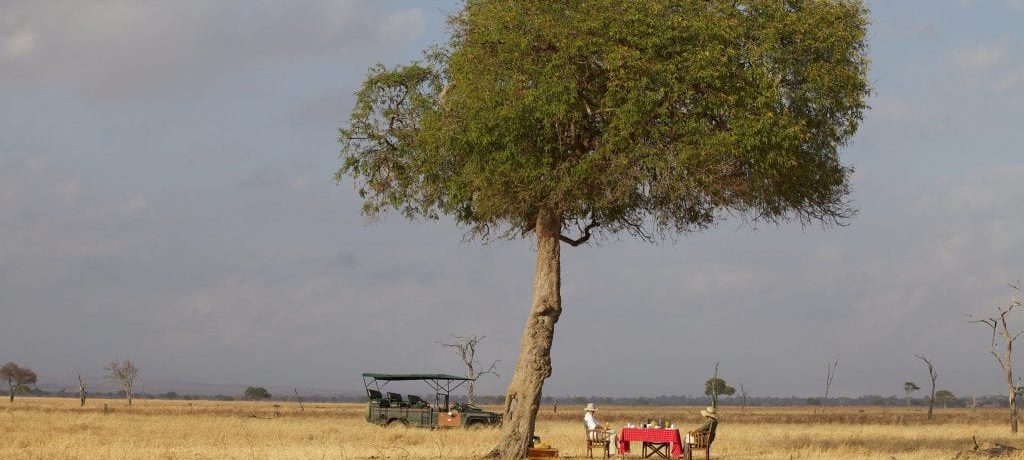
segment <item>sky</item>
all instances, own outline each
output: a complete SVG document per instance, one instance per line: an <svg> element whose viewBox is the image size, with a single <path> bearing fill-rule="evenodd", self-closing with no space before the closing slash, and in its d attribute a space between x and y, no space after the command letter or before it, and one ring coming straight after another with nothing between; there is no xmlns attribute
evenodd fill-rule
<svg viewBox="0 0 1024 460"><path fill-rule="evenodd" d="M534 255L530 240L467 243L452 220L410 222L395 214L371 223L362 216L352 182L332 182L339 164L337 134L353 105L354 94L371 65L409 63L446 36L445 16L459 7L456 1L307 0L296 2L223 0L50 2L7 0L0 7L0 358L37 369L43 387L72 388L72 367L98 381L105 362L130 357L142 366L144 386L169 388L187 383L297 387L359 392L362 372L461 372L458 357L436 343L454 334L486 334L478 352L481 361L499 360L499 376L480 379L478 393L501 394L511 377L531 297ZM718 361L722 378L754 395L821 395L827 362L839 358L832 395L901 394L904 381L926 382L927 370L913 355L923 353L935 361L939 386L962 396L1005 391L985 327L967 322L967 314L990 314L1010 299L1008 283L1024 275L1024 34L1022 0L870 1L871 109L842 159L855 168L852 199L860 214L846 227L751 225L729 219L708 231L652 246L626 237L563 250L563 308L552 353L554 373L545 386L545 395L697 395Z"/></svg>

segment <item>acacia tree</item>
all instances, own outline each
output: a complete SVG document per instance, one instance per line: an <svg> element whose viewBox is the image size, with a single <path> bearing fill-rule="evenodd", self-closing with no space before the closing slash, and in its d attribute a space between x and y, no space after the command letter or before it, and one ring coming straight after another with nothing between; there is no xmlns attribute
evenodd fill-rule
<svg viewBox="0 0 1024 460"><path fill-rule="evenodd" d="M544 382L552 373L550 354L554 328L561 315L560 274L561 245L578 246L598 237L625 233L646 241L708 228L729 215L753 222L843 223L855 213L848 203L850 168L841 163L837 152L856 133L869 91L865 35L868 11L860 0L709 2L705 0L658 0L652 1L582 0L571 2L468 0L450 19L450 40L429 52L425 61L389 68L379 65L371 69L359 92L349 120L340 130L342 164L335 177L339 181L350 175L364 201L362 211L372 218L394 208L409 218L450 216L467 230L467 238L533 237L536 249L535 284L516 367L506 392L502 435L491 456L523 458L533 434Z"/></svg>
<svg viewBox="0 0 1024 460"><path fill-rule="evenodd" d="M715 370L713 376L705 382L705 395L710 397L712 406L713 407L717 408L718 395L723 394L729 396L735 394L736 389L726 384L724 379L718 378L719 362L716 361L715 366Z"/></svg>
<svg viewBox="0 0 1024 460"><path fill-rule="evenodd" d="M949 390L943 389L936 392L934 398L938 401L942 402L944 409L948 407L948 403L957 399L953 393Z"/></svg>
<svg viewBox="0 0 1024 460"><path fill-rule="evenodd" d="M1012 434L1018 432L1018 421L1017 398L1020 390L1013 380L1012 355L1014 342L1019 338L1024 331L1011 331L1008 324L1008 316L1016 309L1020 308L1022 304L1021 293L1021 281L1010 285L1013 292L1011 299L1006 306L997 307L996 316L976 319L969 322L983 324L991 328L992 333L989 351L1003 371L1007 385L1010 415L1010 426ZM1002 350L1000 350L1000 340L1002 344Z"/></svg>
<svg viewBox="0 0 1024 460"><path fill-rule="evenodd" d="M452 334L455 342L438 342L442 347L451 348L460 359L466 369L466 377L471 380L466 382L467 401L470 405L475 403L474 385L475 380L484 375L490 374L496 377L501 377L495 370L501 360L494 360L488 367L484 368L475 356L477 345L487 337L475 334L467 336L460 336Z"/></svg>
<svg viewBox="0 0 1024 460"><path fill-rule="evenodd" d="M107 373L108 378L119 385L125 393L126 398L129 406L132 406L133 389L135 381L141 371L141 367L136 366L133 361L129 359L119 361L113 361L103 368Z"/></svg>
<svg viewBox="0 0 1024 460"><path fill-rule="evenodd" d="M926 365L931 383L931 391L929 401L928 418L933 419L933 414L936 390L937 371L935 371L932 361L922 354L915 354L915 357L920 360Z"/></svg>
<svg viewBox="0 0 1024 460"><path fill-rule="evenodd" d="M29 391L31 386L37 382L37 376L35 372L29 368L20 366L13 362L9 362L0 367L0 380L6 381L9 389L9 402L13 402L17 393L21 393Z"/></svg>
<svg viewBox="0 0 1024 460"><path fill-rule="evenodd" d="M907 407L910 408L911 406L911 393L920 389L920 388L916 383L911 381L904 382L904 390L906 395L906 399Z"/></svg>
<svg viewBox="0 0 1024 460"><path fill-rule="evenodd" d="M261 387L255 387L249 386L244 390L243 397L246 399L250 399L254 401L258 401L262 399L268 399L272 396L265 388ZM296 391L297 394L297 388Z"/></svg>
<svg viewBox="0 0 1024 460"><path fill-rule="evenodd" d="M731 396L735 394L736 390L735 388L728 385L724 379L714 377L705 381L705 395L710 397L712 407L717 407L718 400L718 396L721 395Z"/></svg>

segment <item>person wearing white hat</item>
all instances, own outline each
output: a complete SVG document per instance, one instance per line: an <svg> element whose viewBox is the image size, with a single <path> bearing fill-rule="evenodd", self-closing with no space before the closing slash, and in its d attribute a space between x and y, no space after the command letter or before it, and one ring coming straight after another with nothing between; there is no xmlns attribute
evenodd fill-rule
<svg viewBox="0 0 1024 460"><path fill-rule="evenodd" d="M610 444L610 448L613 453L618 450L617 436L615 432L602 425L597 419L595 415L597 409L593 403L588 403L585 408L584 422L586 426L591 440L597 440L601 430L604 430L607 434Z"/></svg>
<svg viewBox="0 0 1024 460"><path fill-rule="evenodd" d="M709 406L705 409L700 411L701 414L705 419L702 425L686 434L686 438L684 441L684 448L688 448L688 445L693 442L693 433L704 432L710 432L710 440L713 441L715 437L716 428L718 423L716 411L714 407Z"/></svg>

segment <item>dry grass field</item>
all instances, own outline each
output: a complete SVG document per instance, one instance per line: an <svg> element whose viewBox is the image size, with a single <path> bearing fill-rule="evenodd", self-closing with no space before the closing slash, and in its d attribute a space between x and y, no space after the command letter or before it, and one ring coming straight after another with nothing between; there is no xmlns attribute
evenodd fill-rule
<svg viewBox="0 0 1024 460"><path fill-rule="evenodd" d="M19 398L12 404L0 401L0 459L327 459L476 458L493 445L498 430L438 431L410 428L381 428L362 421L364 405L307 403L303 412L293 404L276 403L136 400L131 409L121 400L89 400L83 409L74 399ZM722 407L718 439L712 449L713 459L883 459L914 460L950 459L973 446L972 435L983 441L1024 447L1024 435L1011 436L1004 421L1005 411L993 409L939 409L935 421L927 422L923 409L888 408L829 408L825 413L809 408L747 408ZM556 416L548 406L543 409L536 433L560 450L562 458L584 458L580 409L561 406ZM646 418L668 417L685 427L699 423L696 407L601 407L600 418L617 427ZM629 458L638 458L638 445ZM105 404L111 409L107 415L102 409Z"/></svg>

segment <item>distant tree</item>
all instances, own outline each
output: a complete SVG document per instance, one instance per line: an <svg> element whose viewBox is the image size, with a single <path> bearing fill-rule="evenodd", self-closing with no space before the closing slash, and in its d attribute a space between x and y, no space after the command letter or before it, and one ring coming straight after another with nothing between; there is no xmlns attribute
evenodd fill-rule
<svg viewBox="0 0 1024 460"><path fill-rule="evenodd" d="M109 379L121 386L129 406L132 405L133 389L136 380L142 369L129 359L125 359L121 361L113 361L104 368Z"/></svg>
<svg viewBox="0 0 1024 460"><path fill-rule="evenodd" d="M812 397L810 397L805 399L808 406L819 406L822 404L822 400L820 398Z"/></svg>
<svg viewBox="0 0 1024 460"><path fill-rule="evenodd" d="M86 400L86 396L87 384L83 377L78 371L73 369L76 375L78 383L78 393L80 401L80 407L84 406Z"/></svg>
<svg viewBox="0 0 1024 460"><path fill-rule="evenodd" d="M16 394L31 391L31 386L37 382L37 375L29 368L20 366L13 362L9 362L0 367L0 379L5 380L9 388L9 402L13 402Z"/></svg>
<svg viewBox="0 0 1024 460"><path fill-rule="evenodd" d="M169 399L174 400L172 399L177 399L180 397L176 392L172 391L169 391L165 393L161 396L165 399Z"/></svg>
<svg viewBox="0 0 1024 460"><path fill-rule="evenodd" d="M937 373L934 368L932 361L930 360L922 354L916 354L915 357L920 360L926 365L931 383L931 393L929 399L928 419L933 419L933 413L935 398Z"/></svg>
<svg viewBox="0 0 1024 460"><path fill-rule="evenodd" d="M717 362L716 365L715 376L709 379L705 383L705 395L711 398L712 407L717 407L718 399L718 395L725 395L730 396L735 394L736 390L727 384L725 380L717 377L718 367Z"/></svg>
<svg viewBox="0 0 1024 460"><path fill-rule="evenodd" d="M1011 332L1008 323L1008 316L1016 309L1020 308L1022 304L1021 295L1021 281L1019 280L1010 286L1013 292L1010 300L1006 306L997 307L996 316L975 319L969 322L983 324L991 328L991 339L989 352L995 359L1003 371L1007 387L1009 403L1011 433L1018 433L1018 409L1017 405L1018 387L1013 380L1012 357L1013 344L1024 332ZM999 346L1001 341L1002 349L1000 354Z"/></svg>
<svg viewBox="0 0 1024 460"><path fill-rule="evenodd" d="M745 412L748 401L748 394L743 383L741 381L740 386L741 408L741 410Z"/></svg>
<svg viewBox="0 0 1024 460"><path fill-rule="evenodd" d="M295 400L299 406L300 410L304 412L304 400L302 396L298 392L297 388L293 388L293 391L295 396ZM268 396L269 398L269 393Z"/></svg>
<svg viewBox="0 0 1024 460"><path fill-rule="evenodd" d="M486 336L475 334L464 336L452 335L454 342L438 342L442 347L451 348L460 359L466 369L466 377L470 379L466 384L467 400L468 404L474 404L475 399L474 390L474 386L475 380L484 375L490 374L500 378L500 375L495 371L496 367L501 361L495 360L485 368L475 357L477 345L484 340Z"/></svg>
<svg viewBox="0 0 1024 460"><path fill-rule="evenodd" d="M253 387L251 386L246 388L243 395L245 399L250 399L256 401L263 399L268 399L272 396L265 388L261 387Z"/></svg>
<svg viewBox="0 0 1024 460"><path fill-rule="evenodd" d="M920 387L915 383L911 381L904 382L904 389L906 396L906 403L908 408L912 407L911 406L911 393L920 389Z"/></svg>
<svg viewBox="0 0 1024 460"><path fill-rule="evenodd" d="M827 404L830 389L835 375L835 371L837 367L838 363L838 357L834 361L830 361L826 363L826 371L827 371L825 383L825 388L824 397L822 400L822 407L824 408Z"/></svg>
<svg viewBox="0 0 1024 460"><path fill-rule="evenodd" d="M948 408L948 403L957 399L951 391L944 389L936 391L934 398L943 404L943 408Z"/></svg>
<svg viewBox="0 0 1024 460"><path fill-rule="evenodd" d="M551 351L554 329L562 311L560 247L583 245L595 235L630 235L648 241L673 234L704 230L731 215L762 222L844 222L854 214L848 201L851 169L840 161L839 152L858 129L869 93L867 43L868 9L861 0L716 2L578 0L569 2L470 0L451 16L450 40L430 53L426 62L371 69L359 92L348 123L340 130L343 162L336 178L354 177L366 215L377 216L392 208L409 218L449 216L471 235L487 239L534 237L536 253L534 293L520 344L519 359L505 395L502 435L489 457L524 458L534 432L544 381L552 375Z"/></svg>

